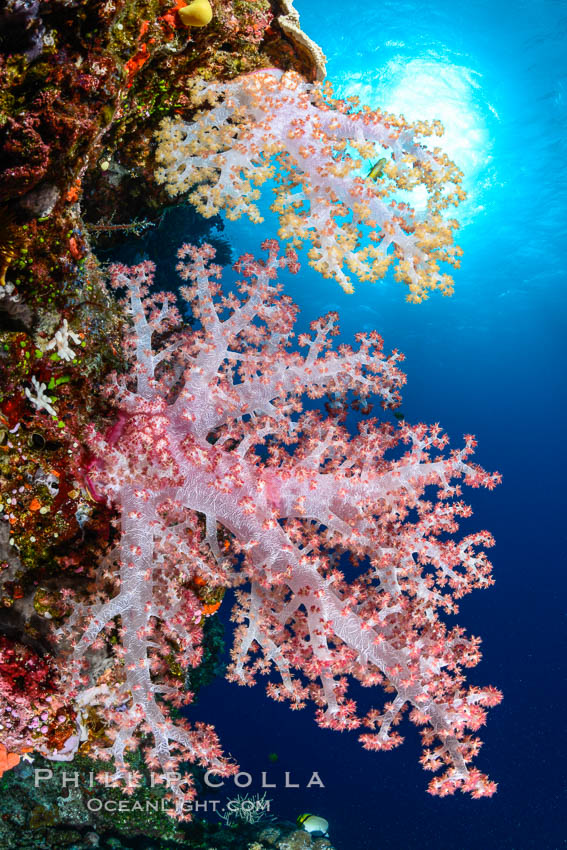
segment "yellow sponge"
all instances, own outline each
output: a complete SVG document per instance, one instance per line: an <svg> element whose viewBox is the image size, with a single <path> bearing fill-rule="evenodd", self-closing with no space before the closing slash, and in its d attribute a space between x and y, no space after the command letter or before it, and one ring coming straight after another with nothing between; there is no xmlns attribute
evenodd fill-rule
<svg viewBox="0 0 567 850"><path fill-rule="evenodd" d="M208 25L212 19L213 13L209 0L195 0L188 5L178 10L179 17L183 24L188 27L200 27Z"/></svg>

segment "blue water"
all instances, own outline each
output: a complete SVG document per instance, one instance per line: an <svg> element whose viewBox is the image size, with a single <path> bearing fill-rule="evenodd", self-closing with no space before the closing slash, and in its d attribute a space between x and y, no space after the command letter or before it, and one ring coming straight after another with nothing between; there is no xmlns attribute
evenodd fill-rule
<svg viewBox="0 0 567 850"><path fill-rule="evenodd" d="M320 43L328 57L328 75L341 95L356 94L392 110L398 107L409 117L439 117L447 124L447 149L463 169L470 198L463 211L464 226L459 241L465 252L453 299L434 297L419 306L404 303L404 288L390 279L380 284L359 286L355 296L345 296L335 283L324 281L308 268L285 284L301 308L302 325L332 308L340 313L343 336L349 339L356 330L378 328L388 348L405 351L408 380L402 409L409 421L441 422L456 445L466 431L479 437L478 462L503 473L504 482L494 493L468 493L476 513L465 529L489 528L495 536L495 587L463 599L458 622L483 639L484 659L470 674L470 682L491 683L504 691L504 703L490 712L478 765L500 784L493 799L475 801L461 795L439 800L425 793L429 775L418 766L419 744L417 729L407 725L405 745L388 754L362 752L354 734L325 732L313 724L310 709L295 713L264 698L261 686L249 690L218 681L203 694L194 714L215 724L225 747L255 779L248 791L259 792L261 770L280 787L266 790L277 814L294 819L302 810L318 813L330 820L332 841L337 850L492 850L553 850L567 846L566 700L567 601L565 591L565 411L566 195L567 2L450 1L375 3L297 0L303 27ZM236 253L257 249L261 240L275 231L269 215L264 226L227 222L224 233ZM283 788L285 770L301 785L317 770L325 784L325 789ZM274 765L267 758L272 751L280 757Z"/></svg>

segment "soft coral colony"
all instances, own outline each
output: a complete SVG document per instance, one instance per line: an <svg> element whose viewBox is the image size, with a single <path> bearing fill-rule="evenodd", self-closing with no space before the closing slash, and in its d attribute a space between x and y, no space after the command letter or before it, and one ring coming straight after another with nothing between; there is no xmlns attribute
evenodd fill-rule
<svg viewBox="0 0 567 850"><path fill-rule="evenodd" d="M279 236L299 247L309 243L309 262L326 277L334 277L347 293L355 291L348 271L361 281L382 279L393 262L395 278L408 284L407 300L418 303L436 289L449 296L453 292L453 280L439 268L442 262L458 267L461 249L452 242L458 222L443 215L450 205L458 205L463 198L462 174L439 148L428 151L421 139L444 132L439 122L410 124L403 118L359 106L357 98L335 101L330 85L309 84L296 73L271 69L254 72L227 83L194 83L193 101L209 105L191 124L168 117L157 134L157 178L173 196L186 192L202 214L210 217L224 207L230 219L246 214L253 221L262 221L257 204L261 186L270 180L276 197L272 207L280 217ZM422 204L425 196L425 210L418 213L403 197Z"/></svg>
<svg viewBox="0 0 567 850"><path fill-rule="evenodd" d="M296 73L270 68L259 46L275 38L269 5L262 3L249 34L225 5L214 5L215 43L224 44L229 32L255 46L240 76L206 67L184 84L176 80L176 118L154 116L156 179L173 196L187 196L206 218L224 209L228 217L260 220L260 186L272 185L284 254L274 240L264 244L268 259L240 258L238 285L224 290L209 245L180 249L181 294L192 310L191 325L182 320L173 294L152 294L153 266L111 267L110 284L122 297L112 299L92 254L82 263L90 239L79 225L65 233L73 261L61 266L69 279L57 290L57 266L32 264L28 298L23 277L11 281L15 256L45 241L38 222L63 219L57 199L19 237L11 217L1 247L5 301L24 327L3 346L13 368L1 410L0 469L13 558L1 568L23 579L11 583L10 605L31 595L44 632L0 637L0 772L33 750L52 760L71 761L79 751L114 763L112 775L132 781L130 749L142 749L149 767L164 772L179 815L194 794L190 777L176 777L183 762L197 763L225 776L236 771L209 724L181 719L178 709L193 699L184 684L185 672L202 663L204 618L216 610L225 588L233 588L237 600L230 680L250 685L266 673L268 695L298 708L312 703L320 726L357 730L364 748L389 749L402 742L398 728L404 714L422 730L424 768L436 772L428 790L441 796L462 789L478 797L492 794L497 786L470 764L481 744L474 734L501 696L494 688L466 687L463 671L480 660L479 639L442 624L441 613L455 614L459 597L493 581L483 548L493 544L488 532L453 537L471 509L461 500L461 483L492 488L500 479L472 463L473 437L451 452L439 426L392 424L364 416L353 435L323 398L368 412L375 397L388 409L400 404L401 353L384 354L378 334L358 335L355 348L331 344L339 329L335 313L320 319L293 344L297 309L277 282L278 270L298 271L296 249L307 243L309 263L351 293L352 279L377 281L392 267L414 303L454 285L440 264L459 265L460 249L452 243L457 224L445 211L462 200L461 174L439 149L429 150L423 141L442 129L334 99L329 87L310 83ZM141 94L161 49L169 72L183 53L164 49L179 28L178 4L152 23L116 19L116 34L132 29L137 39L122 73L122 107L105 116L112 122ZM120 158L107 136L104 171L89 180L108 209ZM54 556L59 572L33 571L36 545L50 535L77 550ZM382 687L389 697L383 708L359 709L348 683ZM80 218L83 197L80 180L64 198ZM421 212L408 203L419 192L426 200ZM148 146L144 160L147 178L152 162ZM39 456L46 443L52 452L49 461Z"/></svg>
<svg viewBox="0 0 567 850"><path fill-rule="evenodd" d="M493 544L486 531L451 540L469 509L460 499L460 482L492 488L499 480L470 461L475 439L466 435L464 447L446 453L447 439L438 426L389 425L370 418L361 423L356 436L303 401L330 394L380 397L385 406L397 405L404 376L399 369L400 353L384 354L378 334L357 335L357 348L331 346L338 329L335 313L320 319L291 346L297 309L275 281L279 268L298 269L293 250L280 257L277 242L268 240L265 262L244 255L235 266L241 277L235 291L223 292L210 246L181 248L178 270L188 284L180 290L200 325L192 329L182 325L172 295L151 296L152 264L112 267L112 286L125 291L125 306L133 323L124 343L132 366L127 373L114 376L106 389L120 413L107 431L90 430L90 487L120 511L120 541L102 562L98 587L104 598L78 605L63 630L82 695L104 718L118 777L128 769L123 754L141 729L150 734L149 763L170 772L182 760L197 761L224 775L235 767L222 757L213 729L172 719L166 702L190 699L169 671L171 656L183 668L198 661L202 610L194 591L197 581L237 588L236 629L229 679L251 685L259 674L271 674L268 695L299 708L312 701L319 725L339 730L360 728L362 745L370 750L390 749L402 741L396 728L404 712L422 729L424 768L444 771L428 788L440 796L462 788L477 797L492 794L497 786L469 764L481 744L471 733L485 722L485 708L500 702L494 688L465 687L462 670L479 662L479 640L441 622L439 612L456 612L456 600L474 588L491 585L490 566L481 547ZM361 713L348 693L349 678L368 686L382 686L393 697L382 709ZM86 656L104 647L104 634L113 629L120 617L117 663L101 672L100 661L89 668ZM172 793L180 807L193 789L174 787Z"/></svg>

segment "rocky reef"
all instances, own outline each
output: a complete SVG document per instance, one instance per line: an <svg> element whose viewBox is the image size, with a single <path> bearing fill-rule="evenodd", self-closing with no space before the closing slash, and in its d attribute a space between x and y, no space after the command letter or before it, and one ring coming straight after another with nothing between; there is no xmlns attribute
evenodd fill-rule
<svg viewBox="0 0 567 850"><path fill-rule="evenodd" d="M77 710L62 693L53 660L54 634L70 613L69 597L92 589L101 556L115 536L115 516L89 485L85 429L94 422L103 422L109 405L100 389L106 375L122 366L121 339L126 319L121 306L109 296L104 281L106 248L154 231L158 232L172 203L155 180L154 134L165 114L191 121L196 108L191 99L192 78L224 81L263 67L294 69L310 80L322 78L325 59L315 44L302 33L290 0L212 0L210 20L204 26L183 12L187 4L162 0L6 0L0 8L0 495L0 728L4 731L0 767L3 803L0 830L1 847L208 847L213 840L209 825L196 823L189 836L168 817L92 816L86 804L88 790L61 795L61 788L36 789L30 780L36 767L61 768L77 732ZM187 676L192 693L215 675L221 635L209 626L201 665L190 672L172 669L172 675ZM278 847L291 828L274 828L263 844L258 829L241 834L218 826L215 847ZM86 775L96 767L88 755L91 744L105 734L99 717L88 712L82 716L83 741L72 768ZM203 586L197 591L212 613L221 602ZM204 234L220 222L195 222L195 231ZM49 763L36 753L52 754Z"/></svg>

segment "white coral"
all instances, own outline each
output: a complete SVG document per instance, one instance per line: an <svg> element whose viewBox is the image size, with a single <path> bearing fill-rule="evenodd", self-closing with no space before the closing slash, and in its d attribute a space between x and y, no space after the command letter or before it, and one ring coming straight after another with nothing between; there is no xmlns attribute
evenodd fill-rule
<svg viewBox="0 0 567 850"><path fill-rule="evenodd" d="M44 352L56 348L57 348L57 354L62 360L69 361L73 360L75 356L75 352L69 347L69 338L76 344L80 346L81 340L76 333L69 329L67 319L64 319L61 328L55 334L54 338L44 346Z"/></svg>
<svg viewBox="0 0 567 850"><path fill-rule="evenodd" d="M51 403L51 398L45 394L46 387L46 383L41 383L32 375L31 382L36 393L34 397L29 388L25 388L25 395L38 411L44 409L52 416L56 416L57 414Z"/></svg>

